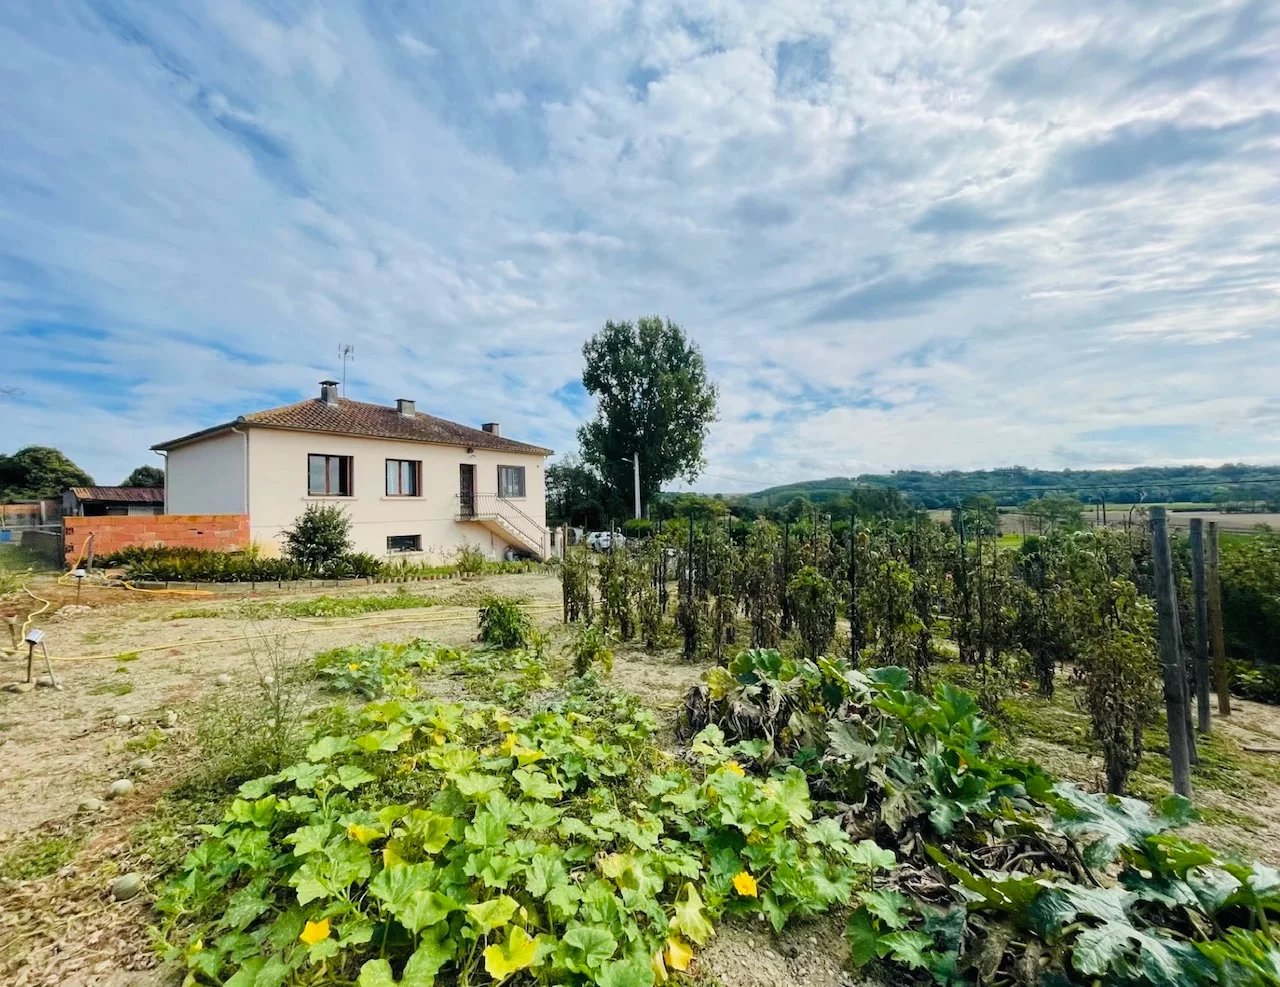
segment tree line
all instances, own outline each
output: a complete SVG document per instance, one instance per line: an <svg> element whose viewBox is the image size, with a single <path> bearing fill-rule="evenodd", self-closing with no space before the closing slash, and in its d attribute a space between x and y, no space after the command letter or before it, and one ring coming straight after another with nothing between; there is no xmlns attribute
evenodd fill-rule
<svg viewBox="0 0 1280 987"><path fill-rule="evenodd" d="M58 449L44 446L27 446L10 455L0 453L0 502L8 503L60 497L70 487L95 485L92 477ZM164 470L149 465L135 468L119 485L127 487L162 488L164 484Z"/></svg>
<svg viewBox="0 0 1280 987"><path fill-rule="evenodd" d="M775 507L799 496L818 504L842 496L852 487L877 487L897 489L912 503L927 509L948 508L969 496L990 495L999 506L1016 506L1048 495L1069 496L1088 504L1101 500L1121 504L1145 502L1187 502L1220 504L1257 503L1273 510L1280 502L1280 466L1226 464L1216 467L1194 466L1145 467L1119 470L1042 470L1019 467L969 471L903 471L806 481L768 488L736 499L758 506Z"/></svg>

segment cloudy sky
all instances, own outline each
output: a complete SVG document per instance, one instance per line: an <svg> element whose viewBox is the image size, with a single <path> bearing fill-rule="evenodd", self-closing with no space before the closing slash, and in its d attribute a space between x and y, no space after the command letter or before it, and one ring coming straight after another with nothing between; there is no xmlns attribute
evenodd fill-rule
<svg viewBox="0 0 1280 987"><path fill-rule="evenodd" d="M336 369L339 343L355 344L348 395L377 402L413 396L424 410L568 450L590 405L579 383L581 342L605 320L659 313L680 322L702 346L721 389L721 419L712 430L702 489L744 490L793 479L906 467L1085 466L1176 461L1280 460L1280 5L1271 0L932 0L374 2L17 0L0 9L0 382L23 390L0 403L0 451L32 443L59 445L103 482L118 482L154 442L259 408L307 397Z"/></svg>

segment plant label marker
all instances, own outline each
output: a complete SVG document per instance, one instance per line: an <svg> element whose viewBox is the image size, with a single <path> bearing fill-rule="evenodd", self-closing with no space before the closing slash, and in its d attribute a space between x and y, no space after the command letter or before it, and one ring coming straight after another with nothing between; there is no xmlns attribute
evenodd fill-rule
<svg viewBox="0 0 1280 987"><path fill-rule="evenodd" d="M55 689L62 689L56 679L44 640L44 632L39 629L32 629L26 634L25 642L28 646L28 655L26 681L28 683L32 682L32 676L35 650L38 645L43 654L50 683Z"/></svg>

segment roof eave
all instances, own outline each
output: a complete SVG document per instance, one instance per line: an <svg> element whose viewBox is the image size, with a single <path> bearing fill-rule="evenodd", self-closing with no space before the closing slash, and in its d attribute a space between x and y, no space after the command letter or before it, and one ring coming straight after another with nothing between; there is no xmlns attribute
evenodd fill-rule
<svg viewBox="0 0 1280 987"><path fill-rule="evenodd" d="M149 449L158 452L167 452L179 447L195 443L233 429L238 426L245 426L250 424L242 418L238 418L232 421L223 423L164 442L153 445Z"/></svg>

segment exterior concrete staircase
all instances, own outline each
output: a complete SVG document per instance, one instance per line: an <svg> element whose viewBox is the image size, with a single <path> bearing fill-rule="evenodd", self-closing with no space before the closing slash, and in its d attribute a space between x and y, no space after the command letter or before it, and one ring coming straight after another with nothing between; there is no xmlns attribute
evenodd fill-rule
<svg viewBox="0 0 1280 987"><path fill-rule="evenodd" d="M460 521L475 521L513 546L527 553L539 561L546 561L551 553L551 539L549 530L534 519L513 502L496 494L477 494L470 497L459 497L456 519Z"/></svg>

